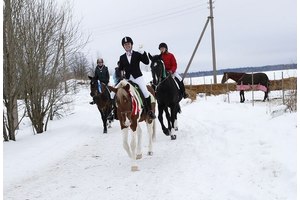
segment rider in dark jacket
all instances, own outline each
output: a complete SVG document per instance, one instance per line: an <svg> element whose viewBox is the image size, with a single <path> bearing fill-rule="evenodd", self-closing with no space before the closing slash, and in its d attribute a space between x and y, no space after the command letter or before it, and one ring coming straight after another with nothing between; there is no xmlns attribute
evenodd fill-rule
<svg viewBox="0 0 300 200"><path fill-rule="evenodd" d="M110 79L108 68L105 66L102 58L98 58L100 59L97 59L97 66L95 68L95 78L106 85L109 83L109 79ZM91 105L95 104L94 97L92 102L90 102Z"/></svg>

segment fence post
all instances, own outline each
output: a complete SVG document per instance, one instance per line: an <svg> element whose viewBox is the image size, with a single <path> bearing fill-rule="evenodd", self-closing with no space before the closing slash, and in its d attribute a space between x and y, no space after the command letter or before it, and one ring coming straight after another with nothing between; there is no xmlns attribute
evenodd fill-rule
<svg viewBox="0 0 300 200"><path fill-rule="evenodd" d="M210 91L212 96L212 90L213 92L212 87L212 78L211 80L210 83L211 81L211 86Z"/></svg>
<svg viewBox="0 0 300 200"><path fill-rule="evenodd" d="M226 84L227 87L227 91L228 103L230 103L229 92L229 82L227 81ZM227 79L228 81L228 75L226 72L226 81Z"/></svg>
<svg viewBox="0 0 300 200"><path fill-rule="evenodd" d="M283 71L281 75L282 75L281 79L282 77L282 94L283 106L285 103L285 99L284 88L284 84L283 73Z"/></svg>
<svg viewBox="0 0 300 200"><path fill-rule="evenodd" d="M254 83L253 72L252 73L252 88L251 86L252 90L252 106L254 106L254 92L253 87Z"/></svg>
<svg viewBox="0 0 300 200"><path fill-rule="evenodd" d="M204 82L204 90L205 100L207 100L206 89L205 80L205 76L203 76Z"/></svg>

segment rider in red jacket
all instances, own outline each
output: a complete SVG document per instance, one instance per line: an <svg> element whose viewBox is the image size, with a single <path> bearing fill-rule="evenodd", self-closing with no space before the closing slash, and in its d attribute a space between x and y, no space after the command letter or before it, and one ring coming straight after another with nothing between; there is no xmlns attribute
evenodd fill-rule
<svg viewBox="0 0 300 200"><path fill-rule="evenodd" d="M179 74L176 72L177 68L177 63L175 58L173 54L168 51L168 47L166 43L162 43L159 45L159 49L161 52L161 57L165 65L165 69L172 74L173 78L175 79L178 84L180 88L180 92L182 93L183 98L187 98L188 96L185 91L185 87L183 83L183 81Z"/></svg>

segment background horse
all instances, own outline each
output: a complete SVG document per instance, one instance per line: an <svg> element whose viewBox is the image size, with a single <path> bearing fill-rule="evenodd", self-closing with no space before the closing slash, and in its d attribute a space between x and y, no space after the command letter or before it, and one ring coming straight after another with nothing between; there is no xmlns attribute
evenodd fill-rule
<svg viewBox="0 0 300 200"><path fill-rule="evenodd" d="M175 82L170 73L166 73L164 64L159 55L151 56L151 54L148 54L151 61L151 66L150 64L153 79L153 83L156 88L156 97L158 104L158 118L160 122L163 131L166 136L171 135L171 139L174 140L176 139L176 134L174 134L174 130L178 130L177 123L177 113L180 112L180 107L179 103L182 98L179 90ZM163 111L165 112L168 125L168 128L165 127L163 120ZM169 111L170 108L170 113Z"/></svg>
<svg viewBox="0 0 300 200"><path fill-rule="evenodd" d="M138 166L136 160L142 158L141 141L142 143L142 131L139 125L139 122L145 121L147 126L148 135L149 135L148 155L153 155L152 147L152 143L155 138L156 134L155 125L155 120L150 118L147 113L142 111L142 106L141 99L136 89L130 84L126 80L122 80L116 87L116 88L109 86L110 90L116 93L115 97L117 109L117 113L123 135L123 146L131 160L132 160L131 171L139 171ZM151 95L152 101L151 105L153 113L155 111L155 100L153 95ZM129 128L132 132L132 134L130 146L129 147L128 140ZM153 88L149 86L147 90L152 90L151 94L154 94Z"/></svg>
<svg viewBox="0 0 300 200"><path fill-rule="evenodd" d="M224 74L221 83L223 84L229 79L230 79L234 80L237 84L237 90L240 90L240 101L242 104L245 100L244 94L244 90L252 90L250 89L261 90L265 92L265 93L263 101L264 101L269 98L268 97L270 82L268 76L264 73L253 73L253 84L252 81L252 74L241 73L231 72L224 72Z"/></svg>
<svg viewBox="0 0 300 200"><path fill-rule="evenodd" d="M108 117L111 113L113 109L113 106L109 91L106 85L105 84L98 82L98 80L96 78L88 76L91 81L90 82L90 91L92 92L89 94L93 97L94 101L96 104L101 115L102 120L103 124L103 133L107 133L107 124L108 126L109 125L110 126L112 119L108 119ZM108 124L106 123L108 120Z"/></svg>

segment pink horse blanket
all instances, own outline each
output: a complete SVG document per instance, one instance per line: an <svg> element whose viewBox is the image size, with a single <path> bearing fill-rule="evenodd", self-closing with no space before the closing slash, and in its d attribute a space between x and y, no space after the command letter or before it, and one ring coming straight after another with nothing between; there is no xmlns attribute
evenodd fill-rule
<svg viewBox="0 0 300 200"><path fill-rule="evenodd" d="M237 85L237 89L238 91L243 90L247 91L248 90L253 90L251 89L256 90L260 90L266 92L267 92L267 88L264 86L259 84L257 85Z"/></svg>

